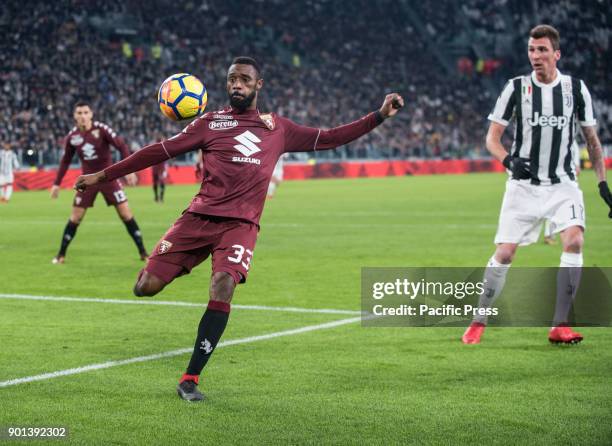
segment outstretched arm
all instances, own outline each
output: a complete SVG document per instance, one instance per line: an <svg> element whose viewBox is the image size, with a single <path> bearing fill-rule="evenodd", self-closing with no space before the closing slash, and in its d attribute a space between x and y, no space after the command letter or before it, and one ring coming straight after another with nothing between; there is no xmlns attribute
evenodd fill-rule
<svg viewBox="0 0 612 446"><path fill-rule="evenodd" d="M50 195L52 199L56 199L58 197L61 183L68 169L75 152L74 147L70 144L68 138L65 143L63 155L60 162L56 178L51 188Z"/></svg>
<svg viewBox="0 0 612 446"><path fill-rule="evenodd" d="M383 104L380 109L365 116L357 121L327 130L323 130L311 127L302 126L298 125L287 119L282 119L285 127L285 152L294 152L332 149L348 143L360 137L369 132L382 123L386 119L395 115L404 105L404 100L398 93L393 93L386 96Z"/></svg>
<svg viewBox="0 0 612 446"><path fill-rule="evenodd" d="M592 164L598 179L598 184L600 195L609 207L609 218L612 218L612 194L606 180L606 169L602 147L596 132L595 126L582 126L583 134L587 142L587 149L589 154L589 158Z"/></svg>
<svg viewBox="0 0 612 446"><path fill-rule="evenodd" d="M109 143L117 149L120 153L122 159L129 157L131 152L125 140L116 133L113 129L103 123L102 125ZM137 177L135 173L131 173L133 174L129 174L124 178L128 186L135 186L137 183Z"/></svg>
<svg viewBox="0 0 612 446"><path fill-rule="evenodd" d="M102 182L106 182L146 168L184 153L200 148L203 143L203 135L201 127L205 127L204 121L200 119L196 119L180 133L165 141L149 145L134 153L128 157L99 172L88 175L82 175L78 177L75 186L76 190L83 191L88 187Z"/></svg>

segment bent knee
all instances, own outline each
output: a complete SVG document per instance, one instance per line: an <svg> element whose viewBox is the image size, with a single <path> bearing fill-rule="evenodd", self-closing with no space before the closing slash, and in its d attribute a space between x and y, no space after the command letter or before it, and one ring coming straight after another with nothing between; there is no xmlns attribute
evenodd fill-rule
<svg viewBox="0 0 612 446"><path fill-rule="evenodd" d="M495 258L499 263L504 264L511 264L516 253L517 248L517 244L500 244L497 248L495 254Z"/></svg>
<svg viewBox="0 0 612 446"><path fill-rule="evenodd" d="M69 218L69 219L73 224L78 225L81 223L84 217L84 215L71 215Z"/></svg>
<svg viewBox="0 0 612 446"><path fill-rule="evenodd" d="M567 252L576 253L581 253L584 242L584 238L582 230L578 228L570 230L563 236L563 250Z"/></svg>
<svg viewBox="0 0 612 446"><path fill-rule="evenodd" d="M133 290L134 294L139 297L146 296L153 296L158 293L164 288L166 284L162 280L155 276L144 271L136 283Z"/></svg>
<svg viewBox="0 0 612 446"><path fill-rule="evenodd" d="M236 284L232 275L223 271L213 273L211 280L210 289L210 295L211 299L225 302L230 303L231 301Z"/></svg>

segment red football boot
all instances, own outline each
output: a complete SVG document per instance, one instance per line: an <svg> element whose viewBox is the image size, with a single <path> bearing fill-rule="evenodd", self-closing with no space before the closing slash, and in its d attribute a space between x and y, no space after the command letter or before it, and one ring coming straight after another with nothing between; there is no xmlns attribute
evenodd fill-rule
<svg viewBox="0 0 612 446"><path fill-rule="evenodd" d="M480 343L481 337L486 327L486 325L482 323L476 322L472 322L465 332L462 337L462 342L465 344L476 344Z"/></svg>
<svg viewBox="0 0 612 446"><path fill-rule="evenodd" d="M551 343L556 344L578 344L583 340L583 336L579 333L573 331L570 327L563 325L559 325L559 326L551 328L548 339Z"/></svg>

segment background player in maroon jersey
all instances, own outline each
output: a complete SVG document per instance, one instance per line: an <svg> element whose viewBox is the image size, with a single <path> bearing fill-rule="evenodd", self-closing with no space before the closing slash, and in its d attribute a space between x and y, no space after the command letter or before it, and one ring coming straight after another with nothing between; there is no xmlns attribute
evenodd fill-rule
<svg viewBox="0 0 612 446"><path fill-rule="evenodd" d="M111 165L112 161L110 146L116 147L124 158L128 157L130 153L126 143L108 125L93 121L93 113L88 103L82 101L75 104L74 115L76 126L67 135L63 155L54 184L51 189L51 198L55 199L59 196L60 184L76 151L81 161L83 174L92 173ZM74 237L78 226L84 218L87 208L92 207L99 191L103 195L107 205L113 205L135 243L138 249L141 259L145 260L148 255L143 244L142 236L139 228L127 203L127 197L120 182L116 180L93 187L85 191L77 191L73 203L72 211L62 237L59 253L53 259L53 263L64 263L67 248ZM128 174L125 179L130 186L136 184L136 174Z"/></svg>
<svg viewBox="0 0 612 446"><path fill-rule="evenodd" d="M167 176L167 164L165 161L155 165L151 167L152 173L152 179L155 202L163 203L164 199L165 187L165 183Z"/></svg>
<svg viewBox="0 0 612 446"><path fill-rule="evenodd" d="M212 254L212 275L210 285L210 300L200 323L193 353L185 374L181 378L177 390L180 397L187 400L199 400L203 398L197 387L201 372L215 348L227 324L231 301L236 284L246 282L254 249L269 182L278 158L285 152L331 149L350 142L367 133L396 113L405 103L397 93L387 95L380 109L352 123L327 130L300 126L273 113L260 113L257 107L258 95L264 84L259 64L251 58L241 57L234 60L227 73L227 90L231 107L220 111L207 113L196 119L181 132L167 140L146 147L120 162L99 172L78 177L75 188L81 191L193 150L202 150L204 160L202 186L188 208L161 239L138 278L133 292L138 296L154 296L176 277L186 274Z"/></svg>

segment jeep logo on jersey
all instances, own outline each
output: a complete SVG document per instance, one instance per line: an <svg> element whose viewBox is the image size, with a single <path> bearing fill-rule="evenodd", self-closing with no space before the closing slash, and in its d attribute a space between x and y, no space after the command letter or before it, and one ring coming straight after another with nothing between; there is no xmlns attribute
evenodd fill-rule
<svg viewBox="0 0 612 446"><path fill-rule="evenodd" d="M262 150L254 143L260 143L261 141L257 136L248 130L237 136L233 138L242 144L232 146L246 157L249 157L256 153Z"/></svg>
<svg viewBox="0 0 612 446"><path fill-rule="evenodd" d="M539 112L535 112L533 118L528 120L529 125L533 126L537 126L546 127L546 126L555 127L559 130L566 126L569 122L569 118L565 116L558 116L554 115L548 116L544 115L540 115Z"/></svg>
<svg viewBox="0 0 612 446"><path fill-rule="evenodd" d="M230 129L238 126L238 121L234 120L230 120L230 121L225 120L223 121L211 121L209 124L209 128L212 130L221 130Z"/></svg>

